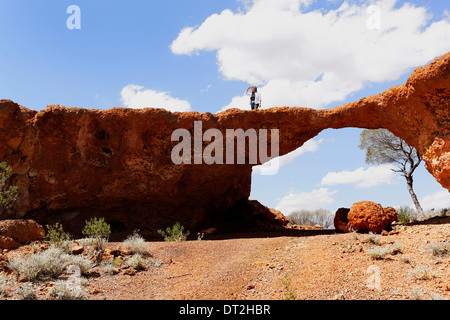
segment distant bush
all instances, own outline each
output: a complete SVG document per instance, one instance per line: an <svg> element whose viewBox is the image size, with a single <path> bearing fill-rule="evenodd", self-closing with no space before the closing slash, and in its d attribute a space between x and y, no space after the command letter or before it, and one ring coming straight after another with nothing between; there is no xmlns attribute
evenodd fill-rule
<svg viewBox="0 0 450 320"><path fill-rule="evenodd" d="M18 202L18 187L9 185L8 182L12 174L12 168L5 162L1 162L0 165L0 212L4 212L8 213L15 208Z"/></svg>
<svg viewBox="0 0 450 320"><path fill-rule="evenodd" d="M91 244L100 247L98 248L103 248L109 240L110 233L111 235L110 225L105 222L103 217L99 219L95 217L86 222L86 224L81 233L91 239Z"/></svg>
<svg viewBox="0 0 450 320"><path fill-rule="evenodd" d="M417 211L412 208L408 206L402 206L398 210L397 209L399 222L405 224L419 220L424 220L439 216L442 217L446 217L449 212L450 214L450 208L443 208L438 210L432 209L429 210L425 212L423 216L419 215Z"/></svg>
<svg viewBox="0 0 450 320"><path fill-rule="evenodd" d="M165 231L161 230L158 230L158 233L162 236L163 236L165 241L174 242L186 241L188 234L189 236L189 232L188 230L185 234L184 229L185 228L179 224L181 223L177 222L176 222L174 226L172 228L168 227L167 227Z"/></svg>
<svg viewBox="0 0 450 320"><path fill-rule="evenodd" d="M403 224L407 224L411 222L411 218L407 210L403 207L398 210L398 221Z"/></svg>
<svg viewBox="0 0 450 320"><path fill-rule="evenodd" d="M422 219L426 216L430 214L430 212L424 213L424 215L420 215L416 210L409 206L401 206L397 211L399 215L399 222L402 223L408 223L416 221L420 219Z"/></svg>
<svg viewBox="0 0 450 320"><path fill-rule="evenodd" d="M314 210L302 210L294 212L288 216L291 224L297 225L312 226L319 225L325 228L325 229L329 229L334 228L334 215L329 210L323 209L318 209Z"/></svg>

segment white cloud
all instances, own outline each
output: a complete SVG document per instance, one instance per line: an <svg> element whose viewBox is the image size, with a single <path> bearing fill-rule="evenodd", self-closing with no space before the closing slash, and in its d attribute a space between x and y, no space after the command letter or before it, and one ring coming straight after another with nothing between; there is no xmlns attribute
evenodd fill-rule
<svg viewBox="0 0 450 320"><path fill-rule="evenodd" d="M368 188L380 185L387 184L392 184L396 183L398 177L395 172L392 171L393 166L389 164L384 164L386 165L373 166L366 168L361 167L353 171L346 170L339 172L330 172L322 178L320 185L328 186L332 186L344 184L353 184L360 188Z"/></svg>
<svg viewBox="0 0 450 320"><path fill-rule="evenodd" d="M264 173L264 168L270 169L273 166L277 166L278 171L282 167L294 161L294 159L308 152L314 153L319 149L319 145L323 142L323 139L316 140L312 139L308 141L301 147L292 152L282 156L276 159L272 159L272 160L262 165L253 167L252 174L259 174Z"/></svg>
<svg viewBox="0 0 450 320"><path fill-rule="evenodd" d="M296 193L292 192L285 196L279 201L275 207L275 209L281 211L283 214L288 215L295 211L306 209L312 210L322 208L329 204L335 202L333 195L339 191L331 191L327 188L321 188L308 192Z"/></svg>
<svg viewBox="0 0 450 320"><path fill-rule="evenodd" d="M427 196L426 196L419 200L420 203L424 210L429 210L434 208L435 209L450 208L450 194L447 190L443 190Z"/></svg>
<svg viewBox="0 0 450 320"><path fill-rule="evenodd" d="M168 92L160 92L153 90L149 89L145 89L144 87L132 84L131 84L124 87L121 91L121 100L124 106L131 108L146 108L144 107L161 108L166 109L173 112L178 111L182 112L191 110L191 104L187 101L172 97Z"/></svg>
<svg viewBox="0 0 450 320"><path fill-rule="evenodd" d="M313 1L307 0L249 0L245 11L236 13L230 10L209 16L199 27L183 29L170 46L174 54L197 54L201 51L217 51L218 69L226 79L240 80L260 86L263 102L263 108L275 106L295 106L324 107L333 102L344 100L348 95L362 89L367 82L382 82L395 80L407 72L450 50L450 21L446 19L430 23L430 16L426 8L406 3L396 8L397 0L361 1L353 3L344 0L337 10L303 10ZM368 21L373 18L367 8L375 3L380 9L380 29L368 28ZM248 108L248 97L237 96L224 109L231 107Z"/></svg>

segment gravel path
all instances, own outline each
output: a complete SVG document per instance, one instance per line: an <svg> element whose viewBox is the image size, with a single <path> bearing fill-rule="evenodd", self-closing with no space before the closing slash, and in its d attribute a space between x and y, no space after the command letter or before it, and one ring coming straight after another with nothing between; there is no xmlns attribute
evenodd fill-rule
<svg viewBox="0 0 450 320"><path fill-rule="evenodd" d="M372 237L366 234L340 234L299 237L247 238L224 240L207 240L178 243L150 242L154 258L164 261L161 267L153 267L134 276L117 275L113 277L100 277L89 285L102 292L90 297L93 299L239 299L284 299L287 291L282 281L287 278L291 280L290 288L295 294L297 299L409 299L450 298L450 253L439 259L430 255L429 249L432 244L450 243L450 224L399 227L390 235ZM378 248L387 248L388 252L382 259L374 259L370 252ZM431 279L421 280L422 270L432 270ZM380 241L378 245L371 242L370 238Z"/></svg>

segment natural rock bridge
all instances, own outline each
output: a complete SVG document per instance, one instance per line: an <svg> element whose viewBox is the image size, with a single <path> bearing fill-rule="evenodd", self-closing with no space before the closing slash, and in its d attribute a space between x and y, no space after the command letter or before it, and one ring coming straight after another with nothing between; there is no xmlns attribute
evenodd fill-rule
<svg viewBox="0 0 450 320"><path fill-rule="evenodd" d="M234 210L259 211L256 204L246 205L250 192L252 164L187 164L175 165L171 159L171 151L178 142L170 140L174 129L184 128L194 133L194 121L201 121L202 131L216 127L225 135L226 129L280 129L279 153L283 155L293 151L325 129L353 127L371 129L386 128L416 148L425 161L428 170L444 188L450 189L450 52L426 66L416 69L405 84L394 87L380 94L328 110L285 107L254 111L232 109L216 114L191 112L173 113L160 109L136 109L116 108L108 110L98 110L52 106L40 112L27 109L8 100L0 100L0 161L7 161L14 169L13 182L20 187L20 207L13 215L0 214L0 219L16 217L30 217L42 223L60 221L74 230L84 224L84 220L93 216L103 216L117 228L129 232L136 229L153 231L179 221L187 227L200 226L206 227L218 223Z"/></svg>

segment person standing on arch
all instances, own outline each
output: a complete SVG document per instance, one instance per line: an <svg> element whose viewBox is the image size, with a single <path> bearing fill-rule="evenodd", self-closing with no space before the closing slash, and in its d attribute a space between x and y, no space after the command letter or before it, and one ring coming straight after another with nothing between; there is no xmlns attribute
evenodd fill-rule
<svg viewBox="0 0 450 320"><path fill-rule="evenodd" d="M257 88L256 86L250 87L252 86L248 87L245 93L245 95L250 96L250 100L251 110L256 110L260 108L261 108L262 104L261 96L259 92L258 93ZM249 90L252 89L251 93L249 93Z"/></svg>

